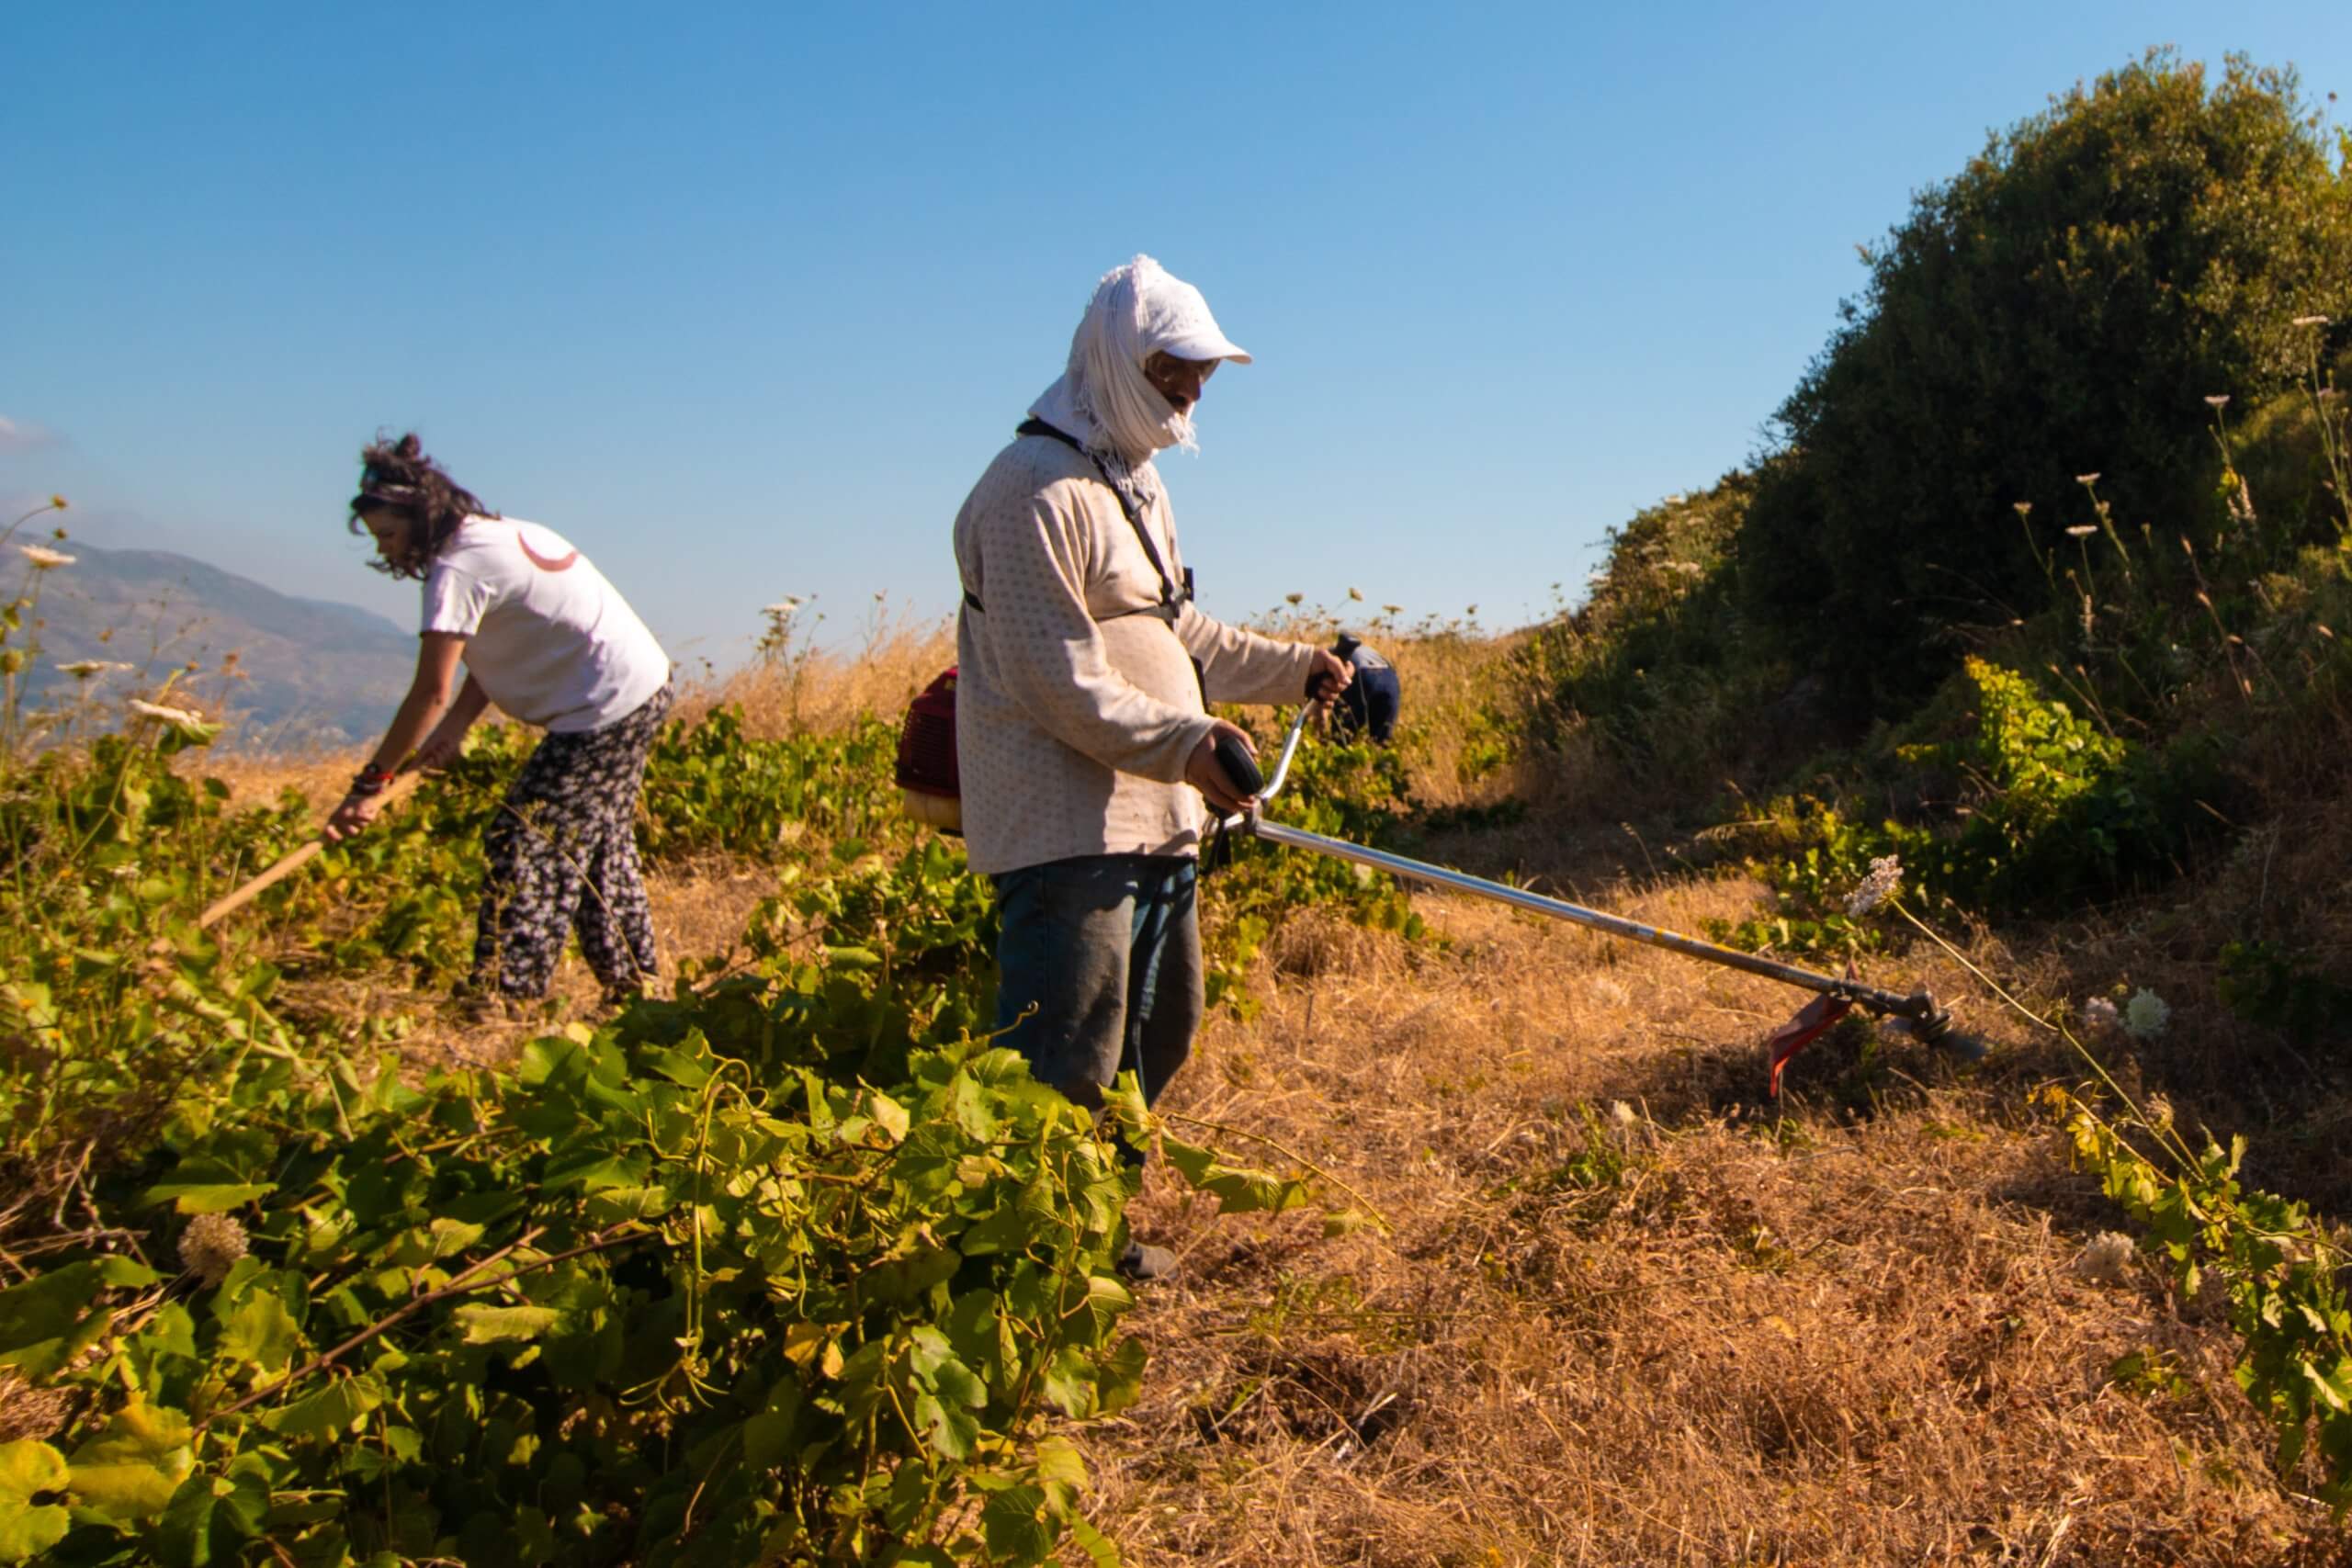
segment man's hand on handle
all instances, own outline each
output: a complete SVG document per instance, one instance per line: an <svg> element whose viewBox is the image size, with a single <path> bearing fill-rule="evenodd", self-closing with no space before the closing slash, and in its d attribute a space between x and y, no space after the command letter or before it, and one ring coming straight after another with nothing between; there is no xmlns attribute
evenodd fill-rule
<svg viewBox="0 0 2352 1568"><path fill-rule="evenodd" d="M1199 791L1220 814L1245 811L1254 803L1254 795L1237 793L1237 783L1229 778L1215 754L1219 737L1233 737L1255 758L1255 749L1246 731L1225 721L1212 719L1212 728L1196 746L1186 764L1185 780Z"/></svg>
<svg viewBox="0 0 2352 1568"><path fill-rule="evenodd" d="M1306 693L1323 716L1328 717L1336 703L1353 681L1355 669L1352 663L1340 658L1329 649L1317 649L1309 675Z"/></svg>

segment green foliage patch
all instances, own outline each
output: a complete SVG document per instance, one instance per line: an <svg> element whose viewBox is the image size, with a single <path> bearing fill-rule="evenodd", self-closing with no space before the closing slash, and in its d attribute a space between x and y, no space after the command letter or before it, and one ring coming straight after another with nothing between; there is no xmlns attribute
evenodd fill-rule
<svg viewBox="0 0 2352 1568"><path fill-rule="evenodd" d="M1781 796L1757 814L1747 869L1771 887L1776 908L1741 922L1714 922L1717 938L1747 947L1820 953L1874 947L1874 928L1846 910L1844 901L1879 857L1898 856L1915 897L1924 909L1958 906L1997 916L2045 911L2107 896L2170 871L2198 825L2198 789L2211 778L2201 752L2191 747L2160 758L2076 715L2065 702L2043 697L2022 674L1973 658L1964 666L1967 702L1951 739L1894 743L1880 756L1881 780L1899 779L1908 795L1944 803L1919 820L1861 821L1816 796Z"/></svg>
<svg viewBox="0 0 2352 1568"><path fill-rule="evenodd" d="M467 1562L888 1562L925 1540L1007 1562L1037 1562L1073 1523L1084 1473L1072 1449L1043 1436L1044 1416L1106 1414L1134 1397L1142 1354L1115 1330L1129 1296L1108 1273L1134 1170L1069 1103L1034 1084L1017 1055L977 1042L915 1055L895 1093L793 1071L762 1082L698 1035L655 1045L627 1026L531 1044L515 1072L437 1075L412 1089L389 1068L364 1081L346 1066L320 1077L288 1062L250 1063L223 1094L179 1106L153 1156L103 1183L99 1202L175 1233L180 1274L110 1255L65 1265L0 1294L0 1363L86 1392L105 1420L72 1447L20 1450L71 1520L51 1547L58 1562L238 1561L265 1550L308 1562L452 1556Z"/></svg>
<svg viewBox="0 0 2352 1568"><path fill-rule="evenodd" d="M2256 1408L2270 1420L2278 1436L2277 1465L2281 1477L2291 1477L2307 1453L2319 1461L2318 1495L2341 1517L2352 1505L2352 1307L2343 1288L2347 1260L2336 1242L2301 1203L2242 1185L2237 1173L2246 1149L2243 1138L2191 1149L2169 1126L2135 1112L2112 1122L2088 1103L2055 1089L2047 1093L2068 1127L2077 1161L2098 1176L2106 1194L2145 1229L2142 1247L2163 1264L2184 1301L2215 1295L2222 1302L2243 1348L2235 1379ZM2144 1154L2129 1134L2153 1149Z"/></svg>

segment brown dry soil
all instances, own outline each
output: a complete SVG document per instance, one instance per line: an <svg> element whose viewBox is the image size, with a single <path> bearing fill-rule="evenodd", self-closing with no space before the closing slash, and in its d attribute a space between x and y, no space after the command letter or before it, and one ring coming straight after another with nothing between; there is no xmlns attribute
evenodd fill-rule
<svg viewBox="0 0 2352 1568"><path fill-rule="evenodd" d="M1994 1038L1995 1059L1963 1075L1912 1045L1847 1029L1798 1059L1780 1113L1760 1105L1759 1037L1799 999L1785 988L1467 900L1420 897L1445 946L1419 950L1310 916L1277 939L1266 1008L1251 1025L1217 1021L1163 1108L1272 1138L1358 1191L1389 1224L1327 1241L1317 1215L1226 1219L1158 1181L1134 1213L1138 1228L1181 1253L1182 1280L1149 1291L1133 1321L1152 1352L1143 1400L1082 1438L1103 1486L1100 1517L1137 1560L1234 1564L2170 1563L2336 1562L2345 1550L2324 1510L2269 1471L2269 1436L2231 1382L2232 1334L2177 1304L2153 1269L2099 1285L2076 1272L2085 1240L2119 1221L2025 1100L2062 1066L1955 963L1918 972ZM1754 888L1717 881L1631 897L1633 911L1682 928L1746 908ZM2115 1365L2136 1351L2162 1375L2119 1380Z"/></svg>

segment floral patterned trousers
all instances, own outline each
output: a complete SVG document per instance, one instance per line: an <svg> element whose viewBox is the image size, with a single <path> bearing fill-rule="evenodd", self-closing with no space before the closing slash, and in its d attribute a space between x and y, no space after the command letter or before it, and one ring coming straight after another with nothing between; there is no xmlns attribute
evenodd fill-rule
<svg viewBox="0 0 2352 1568"><path fill-rule="evenodd" d="M650 745L674 696L669 683L628 716L595 731L548 735L526 761L484 836L486 869L470 988L518 999L545 996L568 931L576 929L583 956L607 993L628 991L657 970L655 939L635 840L635 811Z"/></svg>

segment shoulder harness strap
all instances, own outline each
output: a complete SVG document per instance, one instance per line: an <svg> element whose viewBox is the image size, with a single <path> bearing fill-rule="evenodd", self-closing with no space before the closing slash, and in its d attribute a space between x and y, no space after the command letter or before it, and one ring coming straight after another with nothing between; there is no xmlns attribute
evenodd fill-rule
<svg viewBox="0 0 2352 1568"><path fill-rule="evenodd" d="M1016 428L1015 436L1040 436L1057 441L1089 457L1105 488L1110 490L1136 535L1160 581L1161 595L1158 608L1178 607L1192 597L1191 573L1188 568L1181 589L1168 570L1158 547L1138 512L1116 485L1112 483L1100 460L1069 434L1040 419L1030 417ZM967 590L963 600L970 608L985 613L985 607L977 596Z"/></svg>

